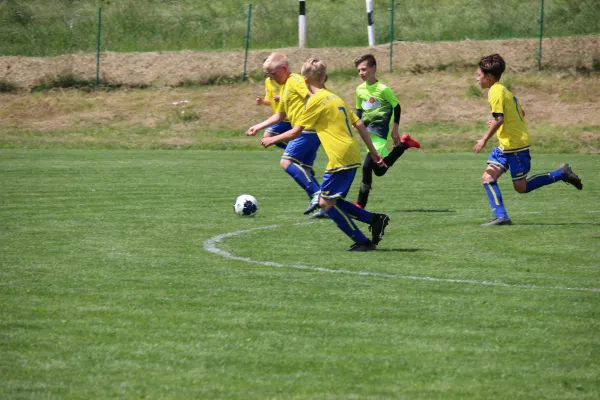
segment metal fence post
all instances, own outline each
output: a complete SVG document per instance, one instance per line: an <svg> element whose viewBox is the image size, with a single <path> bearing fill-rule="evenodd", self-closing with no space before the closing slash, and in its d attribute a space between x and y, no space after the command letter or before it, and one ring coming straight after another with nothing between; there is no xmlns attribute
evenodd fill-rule
<svg viewBox="0 0 600 400"><path fill-rule="evenodd" d="M101 20L102 8L99 8L98 13L98 20L97 41L96 66L96 87L100 86L99 85L100 65L100 58L101 36Z"/></svg>
<svg viewBox="0 0 600 400"><path fill-rule="evenodd" d="M542 50L543 32L544 10L544 0L541 0L540 21L540 31L539 38L538 59L538 71L542 71Z"/></svg>
<svg viewBox="0 0 600 400"><path fill-rule="evenodd" d="M245 50L244 63L242 79L244 82L247 78L246 70L247 64L248 51L249 45L249 41L250 31L251 21L252 5L248 5L248 16L246 33L245 42Z"/></svg>
<svg viewBox="0 0 600 400"><path fill-rule="evenodd" d="M394 27L394 4L395 0L390 0L391 5L390 6L390 25L389 38L390 42L389 57L389 68L390 74L392 71L392 57L393 49Z"/></svg>

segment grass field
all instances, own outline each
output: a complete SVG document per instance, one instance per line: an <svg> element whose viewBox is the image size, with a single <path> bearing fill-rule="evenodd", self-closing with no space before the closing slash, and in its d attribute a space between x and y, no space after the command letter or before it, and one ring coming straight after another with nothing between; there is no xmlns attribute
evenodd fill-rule
<svg viewBox="0 0 600 400"><path fill-rule="evenodd" d="M569 162L585 183L583 192L561 183L522 196L513 191L508 178L501 181L505 202L516 225L489 229L478 226L491 216L480 180L485 154L407 152L390 173L376 182L370 206L391 216L390 225L377 251L364 254L346 253L351 242L329 221L308 221L301 214L308 200L278 166L279 151L43 150L0 149L0 303L0 399L100 399L113 398L186 399L392 399L596 399L600 397L600 256L599 160L597 155L533 154L533 173L555 169L560 162ZM231 209L234 198L245 191L258 197L262 208L255 218L237 218ZM318 169L322 171L325 156L320 154Z"/></svg>
<svg viewBox="0 0 600 400"><path fill-rule="evenodd" d="M6 38L0 42L0 55L45 56L95 52L97 44L99 8L102 8L101 45L104 50L115 52L236 49L244 48L248 22L248 6L252 5L249 45L255 49L269 49L296 46L298 42L298 1L234 0L215 2L196 0L121 0L117 1L103 0L1 0L0 5L0 37ZM406 41L448 41L519 38L538 38L540 30L541 1L502 0L497 2L464 0L408 0L394 3L393 40ZM309 47L364 46L368 45L365 1L359 0L321 0L306 2L307 42ZM600 33L598 22L600 12L591 0L546 0L544 7L544 33L546 37L592 35ZM373 19L377 44L388 43L391 21L390 0L373 0Z"/></svg>

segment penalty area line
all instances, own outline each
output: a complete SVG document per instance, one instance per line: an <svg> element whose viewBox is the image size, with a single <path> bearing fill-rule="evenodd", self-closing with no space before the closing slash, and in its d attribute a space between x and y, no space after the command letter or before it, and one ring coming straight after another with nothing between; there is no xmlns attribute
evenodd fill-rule
<svg viewBox="0 0 600 400"><path fill-rule="evenodd" d="M259 227L216 235L203 243L203 248L209 252L228 259L254 264L279 268L289 268L329 273L343 274L384 278L432 282L443 283L454 283L475 285L490 286L513 288L536 289L557 290L577 291L600 292L600 288L583 288L560 286L543 286L531 284L510 284L502 282L484 281L462 279L440 278L421 276L399 275L365 271L354 271L342 269L331 269L322 267L290 264L283 264L275 262L254 260L250 258L238 256L226 251L219 249L217 245L227 238L240 236L257 231L278 228L280 225L270 225ZM301 223L295 225L307 225L313 222Z"/></svg>

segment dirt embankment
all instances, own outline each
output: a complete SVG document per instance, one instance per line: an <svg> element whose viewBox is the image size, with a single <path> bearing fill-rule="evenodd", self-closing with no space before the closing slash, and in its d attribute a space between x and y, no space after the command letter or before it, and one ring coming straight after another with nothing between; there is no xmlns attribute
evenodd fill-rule
<svg viewBox="0 0 600 400"><path fill-rule="evenodd" d="M102 53L100 61L100 80L114 84L164 86L176 85L186 80L201 81L220 76L232 76L241 75L244 64L244 51L232 51L201 52L195 51L135 53ZM474 65L484 54L501 53L512 70L520 71L538 69L537 57L539 41L535 39L516 39L512 40L420 43L396 42L392 48L394 70L424 71L454 65ZM0 58L0 78L26 89L33 87L43 78L71 73L82 79L94 80L96 76L96 54L73 54L50 58L9 56ZM594 60L600 60L600 35L585 37L551 38L543 40L543 67L550 69L574 69L579 68L592 69ZM301 49L293 48L279 49L289 57L292 69L298 71L303 61L310 57L321 58L327 62L330 70L341 68L353 68L353 59L367 52L373 53L382 65L388 67L390 50L389 45L382 45L372 48L335 48ZM247 71L260 70L263 60L271 51L249 51L247 62Z"/></svg>

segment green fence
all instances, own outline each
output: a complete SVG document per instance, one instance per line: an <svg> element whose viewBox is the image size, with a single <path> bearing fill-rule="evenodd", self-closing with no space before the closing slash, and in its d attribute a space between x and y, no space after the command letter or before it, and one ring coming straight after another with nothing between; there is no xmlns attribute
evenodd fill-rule
<svg viewBox="0 0 600 400"><path fill-rule="evenodd" d="M238 51L297 47L298 40L298 2L294 0L261 0L252 2L252 20L248 1L231 0L219 2L204 0L124 0L118 1L96 0L82 1L58 0L0 0L0 56L52 57L70 54L90 54L110 52L203 51ZM394 47L389 47L390 67L397 64L396 58L408 54L420 60L413 65L426 65L427 61L413 44L461 42L464 48L489 49L479 44L512 39L522 39L526 45L527 68L555 68L572 67L590 70L600 69L600 9L596 0L399 0L373 0L376 44L383 47L393 41ZM308 48L367 47L367 22L365 0L306 0L307 44ZM439 47L453 63L472 57L471 52L459 57L451 48ZM428 54L440 65L441 54Z"/></svg>

